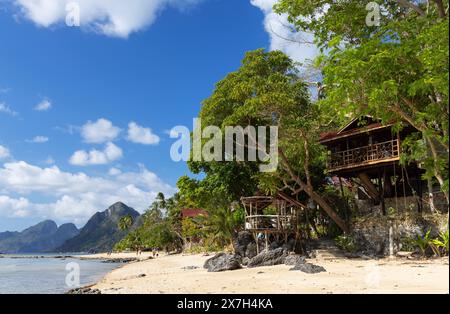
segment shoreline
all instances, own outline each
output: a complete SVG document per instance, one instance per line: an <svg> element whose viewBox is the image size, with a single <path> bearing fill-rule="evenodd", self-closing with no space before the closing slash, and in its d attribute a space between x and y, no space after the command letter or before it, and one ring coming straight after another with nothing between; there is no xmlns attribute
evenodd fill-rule
<svg viewBox="0 0 450 314"><path fill-rule="evenodd" d="M318 274L307 274L297 271L290 271L290 266L281 265L251 268L243 268L238 270L215 273L207 272L203 267L203 263L212 256L180 254L176 255L166 255L153 259L144 259L124 264L108 273L98 283L85 287L104 294L259 294L266 294L341 293L345 294L362 293L430 293L449 294L449 268L448 257L424 260L412 260L401 258L387 258L372 260L353 258L335 258L331 259L313 258L306 261L325 267L326 272ZM105 258L105 254L89 255L90 259L98 259ZM122 254L112 254L116 258Z"/></svg>
<svg viewBox="0 0 450 314"><path fill-rule="evenodd" d="M78 255L34 255L16 256L11 258L45 258L91 260L101 261L105 263L116 263L117 267L103 275L99 280L78 288L65 291L65 294L212 294L266 294L341 293L345 294L364 293L416 293L425 294L430 293L449 294L449 258L417 259L408 259L403 257L374 259L337 257L319 257L307 259L307 262L324 267L326 272L315 274L306 274L299 271L290 271L291 266L281 265L252 268L243 268L238 270L215 273L207 272L203 267L204 262L214 255L190 254L164 255L153 259L150 253L146 252L139 255L135 253L92 254Z"/></svg>

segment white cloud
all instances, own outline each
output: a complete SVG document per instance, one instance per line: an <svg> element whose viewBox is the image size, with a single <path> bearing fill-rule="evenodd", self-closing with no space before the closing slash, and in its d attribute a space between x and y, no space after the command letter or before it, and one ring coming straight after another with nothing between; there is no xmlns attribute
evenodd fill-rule
<svg viewBox="0 0 450 314"><path fill-rule="evenodd" d="M72 155L69 161L72 165L82 166L97 165L104 165L117 160L123 157L123 152L121 148L110 142L109 141L103 151L96 150L94 149L88 152L83 150L77 151Z"/></svg>
<svg viewBox="0 0 450 314"><path fill-rule="evenodd" d="M292 27L289 23L286 15L279 15L273 11L273 7L277 2L277 0L250 0L251 4L259 8L265 15L264 25L266 30L270 37L270 49L283 51L285 53L294 60L299 62L303 62L306 60L313 60L318 55L319 51L315 45L310 43L314 41L313 35L294 31Z"/></svg>
<svg viewBox="0 0 450 314"><path fill-rule="evenodd" d="M0 216L7 217L24 217L28 215L29 214L28 209L30 207L30 203L27 199L22 197L18 199L14 199L9 197L9 196L0 195Z"/></svg>
<svg viewBox="0 0 450 314"><path fill-rule="evenodd" d="M89 176L84 173L76 173L64 172L56 166L43 168L29 164L24 161L6 163L0 170L0 192L5 195L0 196L0 216L22 216L26 215L68 221L73 221L80 225L86 221L91 215L97 211L103 210L117 201L121 201L141 212L143 212L155 198L159 191L171 196L176 190L161 180L158 176L142 166L135 172L118 173L113 177L106 178ZM51 200L47 202L32 201L32 197L37 194ZM11 193L20 195L16 198L11 197Z"/></svg>
<svg viewBox="0 0 450 314"><path fill-rule="evenodd" d="M114 167L110 169L108 173L111 176L116 176L123 173L122 172L120 169Z"/></svg>
<svg viewBox="0 0 450 314"><path fill-rule="evenodd" d="M1 145L0 146L0 160L3 159L9 158L10 157L10 153L9 149Z"/></svg>
<svg viewBox="0 0 450 314"><path fill-rule="evenodd" d="M34 107L34 110L39 111L47 111L51 109L52 107L52 103L48 100L46 99L42 101Z"/></svg>
<svg viewBox="0 0 450 314"><path fill-rule="evenodd" d="M18 114L19 113L11 109L8 105L4 103L0 103L0 113L2 113L13 116L17 116Z"/></svg>
<svg viewBox="0 0 450 314"><path fill-rule="evenodd" d="M47 143L49 140L49 138L45 136L37 136L32 139L33 140L28 140L28 142L32 143L36 143L38 144Z"/></svg>
<svg viewBox="0 0 450 314"><path fill-rule="evenodd" d="M85 142L90 143L102 143L111 141L115 140L121 131L121 129L113 125L111 121L102 118L94 122L88 121L81 129L81 134Z"/></svg>
<svg viewBox="0 0 450 314"><path fill-rule="evenodd" d="M142 30L150 26L156 19L159 12L169 5L175 7L180 8L200 2L201 0L108 0L77 0L76 3L79 4L80 14L80 25L85 29L100 33L109 36L126 38L132 33ZM67 14L66 9L67 4L73 2L73 0L14 0L14 2L20 9L21 15L32 21L39 26L46 27L65 22Z"/></svg>
<svg viewBox="0 0 450 314"><path fill-rule="evenodd" d="M132 142L140 144L149 145L154 145L159 144L160 140L160 137L154 134L153 134L151 129L140 126L134 122L130 122L128 126L128 135L127 139Z"/></svg>

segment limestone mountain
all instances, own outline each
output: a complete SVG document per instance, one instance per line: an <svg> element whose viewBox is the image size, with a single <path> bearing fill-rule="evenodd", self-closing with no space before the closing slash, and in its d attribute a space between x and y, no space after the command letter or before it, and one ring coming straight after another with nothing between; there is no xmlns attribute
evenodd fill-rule
<svg viewBox="0 0 450 314"><path fill-rule="evenodd" d="M28 228L20 232L4 232L0 233L0 252L5 253L39 253L54 252L56 248L63 244L67 240L77 235L79 231L74 224L65 224L60 226L59 229L55 221L47 220Z"/></svg>
<svg viewBox="0 0 450 314"><path fill-rule="evenodd" d="M98 212L92 216L84 227L80 231L78 235L68 240L56 250L59 252L106 252L112 250L113 246L127 235L128 231L119 229L118 224L120 218L130 215L136 225L138 222L139 213L132 208L120 202L118 202L102 212Z"/></svg>

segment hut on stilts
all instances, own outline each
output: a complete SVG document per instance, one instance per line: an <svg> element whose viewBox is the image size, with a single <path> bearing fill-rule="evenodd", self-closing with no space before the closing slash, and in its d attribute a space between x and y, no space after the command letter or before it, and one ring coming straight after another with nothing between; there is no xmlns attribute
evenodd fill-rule
<svg viewBox="0 0 450 314"><path fill-rule="evenodd" d="M257 247L257 252L261 252L261 239L264 244L265 249L268 250L273 242L282 243L287 244L290 239L295 239L294 248L301 239L298 227L298 219L300 211L306 207L303 204L283 193L279 192L274 196L254 196L240 198L245 210L245 229L250 232L254 236Z"/></svg>

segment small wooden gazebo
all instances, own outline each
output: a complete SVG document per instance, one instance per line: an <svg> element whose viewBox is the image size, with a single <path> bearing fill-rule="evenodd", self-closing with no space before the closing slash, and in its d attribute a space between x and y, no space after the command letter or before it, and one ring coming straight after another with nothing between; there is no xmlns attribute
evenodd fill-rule
<svg viewBox="0 0 450 314"><path fill-rule="evenodd" d="M251 232L255 239L257 246L257 251L259 254L259 240L264 238L267 251L271 242L283 240L287 242L289 237L294 236L297 240L298 234L298 219L299 211L305 207L304 205L283 193L279 192L276 196L260 196L242 197L241 201L245 209L246 214L245 219L245 229ZM267 214L265 211L269 206L274 213Z"/></svg>

